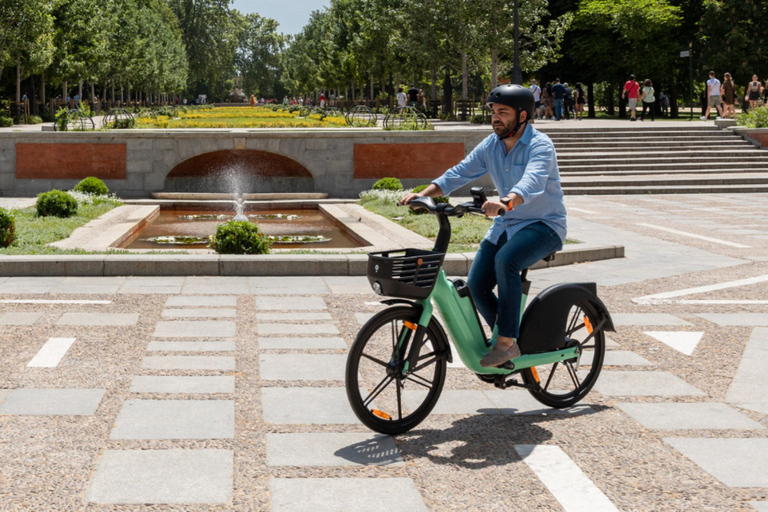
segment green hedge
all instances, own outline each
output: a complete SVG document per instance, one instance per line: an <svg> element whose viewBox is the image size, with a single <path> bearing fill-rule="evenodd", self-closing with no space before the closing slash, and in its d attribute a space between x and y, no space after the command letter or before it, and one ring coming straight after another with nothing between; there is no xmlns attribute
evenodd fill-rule
<svg viewBox="0 0 768 512"><path fill-rule="evenodd" d="M216 233L211 242L210 247L220 254L269 254L271 245L270 241L258 227L255 223L244 221L234 221L234 220L218 226Z"/></svg>
<svg viewBox="0 0 768 512"><path fill-rule="evenodd" d="M0 207L0 247L4 248L9 246L15 241L15 218L6 210Z"/></svg>
<svg viewBox="0 0 768 512"><path fill-rule="evenodd" d="M39 194L36 204L36 208L38 216L55 216L64 218L72 216L77 213L78 207L77 201L69 194L63 191L56 190L51 191Z"/></svg>
<svg viewBox="0 0 768 512"><path fill-rule="evenodd" d="M86 177L77 184L72 190L94 195L109 195L109 190L103 181L95 177Z"/></svg>
<svg viewBox="0 0 768 512"><path fill-rule="evenodd" d="M396 191L403 190L403 186L399 179L390 177L386 177L379 180L372 186L372 190L389 190Z"/></svg>

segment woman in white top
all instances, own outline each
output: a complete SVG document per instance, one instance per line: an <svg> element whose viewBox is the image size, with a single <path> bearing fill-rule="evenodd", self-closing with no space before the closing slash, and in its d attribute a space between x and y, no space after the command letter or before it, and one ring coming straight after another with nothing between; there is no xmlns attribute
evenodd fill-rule
<svg viewBox="0 0 768 512"><path fill-rule="evenodd" d="M649 109L652 121L655 121L655 104L654 106L655 98L655 92L650 79L645 79L644 84L640 98L639 98L642 103L642 112L640 117L640 121L643 121L647 107Z"/></svg>

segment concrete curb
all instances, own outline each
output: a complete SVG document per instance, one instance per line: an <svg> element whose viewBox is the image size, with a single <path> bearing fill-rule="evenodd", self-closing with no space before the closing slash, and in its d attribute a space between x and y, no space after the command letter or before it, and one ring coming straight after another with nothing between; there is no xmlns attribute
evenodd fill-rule
<svg viewBox="0 0 768 512"><path fill-rule="evenodd" d="M0 256L0 276L319 276L365 276L367 266L367 254L326 254L310 255L278 254L249 256L239 255L134 255L117 254L105 255ZM566 246L552 262L538 262L533 269L567 265L575 263L624 257L624 246L578 244ZM474 258L474 253L448 254L445 259L444 268L449 275L466 275Z"/></svg>

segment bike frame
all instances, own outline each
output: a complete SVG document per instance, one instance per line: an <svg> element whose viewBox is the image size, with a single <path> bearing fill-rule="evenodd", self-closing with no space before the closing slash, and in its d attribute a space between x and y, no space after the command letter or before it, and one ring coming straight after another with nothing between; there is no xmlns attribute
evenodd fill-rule
<svg viewBox="0 0 768 512"><path fill-rule="evenodd" d="M497 367L482 367L479 360L492 348L492 343L486 341L473 304L470 298L460 296L453 282L448 279L445 271L441 269L432 292L429 297L420 301L422 312L419 322L420 331L424 332L434 315L433 300L446 326L450 337L460 358L466 367L475 373L508 375L522 369L579 358L579 347L574 347L537 354L524 354L513 360L513 368ZM522 294L520 317L522 318L528 296ZM422 344L415 342L414 347ZM412 362L411 367L415 367Z"/></svg>

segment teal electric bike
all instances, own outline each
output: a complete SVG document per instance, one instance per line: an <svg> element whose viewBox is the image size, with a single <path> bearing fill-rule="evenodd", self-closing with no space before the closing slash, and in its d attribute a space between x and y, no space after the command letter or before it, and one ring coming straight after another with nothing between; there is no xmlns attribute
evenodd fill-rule
<svg viewBox="0 0 768 512"><path fill-rule="evenodd" d="M610 314L597 295L595 283L574 283L554 285L541 292L525 308L530 287L527 268L521 272L523 288L521 311L508 313L521 316L518 342L522 355L497 367L487 368L480 366L479 361L492 348L496 336L488 338L475 308L467 283L461 279L448 279L442 265L451 237L450 218L470 213L483 214L481 207L486 199L482 188L472 188L473 201L459 205L435 204L431 198L417 198L409 204L413 209L424 209L438 217L439 233L433 250L404 249L369 254L367 275L375 293L393 298L381 301L390 307L376 314L360 330L348 354L345 379L347 395L352 409L363 424L375 431L391 435L404 433L418 425L434 408L443 388L447 365L454 361L453 348L465 366L483 381L499 388L523 388L544 405L556 408L570 407L583 399L594 385L601 371L605 350L605 331L614 331ZM434 303L441 319L435 316Z"/></svg>

